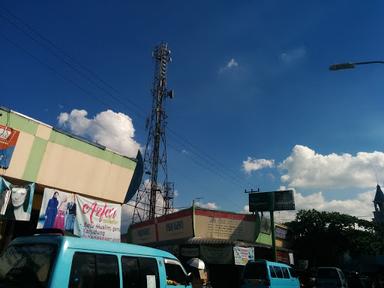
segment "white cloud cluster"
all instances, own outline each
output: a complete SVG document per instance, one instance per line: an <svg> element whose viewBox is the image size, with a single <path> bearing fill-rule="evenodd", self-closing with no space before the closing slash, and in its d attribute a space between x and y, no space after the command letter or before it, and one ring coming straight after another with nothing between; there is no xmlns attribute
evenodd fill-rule
<svg viewBox="0 0 384 288"><path fill-rule="evenodd" d="M305 57L307 53L306 49L303 47L299 47L287 51L280 54L280 59L283 63L288 64L292 64L304 58L306 58Z"/></svg>
<svg viewBox="0 0 384 288"><path fill-rule="evenodd" d="M224 67L220 68L219 73L223 73L223 72L231 70L236 68L239 67L239 63L233 58L232 57L229 61Z"/></svg>
<svg viewBox="0 0 384 288"><path fill-rule="evenodd" d="M242 166L244 171L249 174L254 171L260 170L266 168L273 168L274 166L274 160L260 159L254 159L250 157L248 157L247 160L243 161L243 165Z"/></svg>
<svg viewBox="0 0 384 288"><path fill-rule="evenodd" d="M239 65L237 61L233 58L227 63L226 67L230 69L231 68L238 67Z"/></svg>
<svg viewBox="0 0 384 288"><path fill-rule="evenodd" d="M275 214L276 222L281 223L291 221L295 219L296 212L303 209L306 210L314 209L320 211L337 212L354 216L367 220L373 217L372 211L374 210L372 201L376 191L371 191L363 192L350 199L338 200L326 200L324 197L322 192L313 193L308 195L304 195L298 192L293 189L296 209L295 211L276 211ZM240 213L249 213L249 205L245 205L243 209Z"/></svg>
<svg viewBox="0 0 384 288"><path fill-rule="evenodd" d="M201 202L195 202L195 205L199 207L208 209L212 210L216 210L220 208L219 207L216 203L212 202L203 203Z"/></svg>
<svg viewBox="0 0 384 288"><path fill-rule="evenodd" d="M377 181L375 175L375 170L384 169L384 153L380 152L359 152L354 156L350 154L336 154L334 153L326 155L318 154L313 150L305 146L297 145L293 149L291 155L282 162L279 167L283 173L281 181L291 187L300 188L312 188L325 189L330 188L334 189L351 188L365 188L372 187Z"/></svg>
<svg viewBox="0 0 384 288"><path fill-rule="evenodd" d="M59 126L69 129L70 132L76 135L85 137L96 143L106 146L107 148L129 157L135 157L141 145L135 141L134 138L135 131L132 120L129 116L122 113L117 113L111 110L107 110L99 113L92 119L87 117L88 113L86 110L73 109L70 113L61 113L58 117Z"/></svg>
<svg viewBox="0 0 384 288"><path fill-rule="evenodd" d="M353 198L341 200L326 200L324 197L322 192L319 192L307 195L306 196L294 191L294 195L295 201L296 211L288 211L276 212L276 217L278 222L285 222L290 221L294 219L297 211L303 209L307 210L312 209L320 211L337 212L354 216L367 220L373 217L372 211L374 210L372 202L374 197L375 191L361 192L363 193L358 194Z"/></svg>

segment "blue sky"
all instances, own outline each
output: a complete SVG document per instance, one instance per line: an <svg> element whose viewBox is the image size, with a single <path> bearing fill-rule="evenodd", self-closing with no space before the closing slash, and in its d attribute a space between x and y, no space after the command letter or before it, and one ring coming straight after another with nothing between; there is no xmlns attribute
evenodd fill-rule
<svg viewBox="0 0 384 288"><path fill-rule="evenodd" d="M333 63L349 61L384 60L384 41L382 37L384 3L380 1L223 1L80 1L13 1L3 0L0 5L0 69L1 105L5 106L54 126L59 126L103 143L108 138L108 145L115 149L123 149L121 142L133 148L145 145L147 133L144 128L145 118L150 112L153 69L151 54L153 47L161 41L169 42L173 60L170 65L168 86L175 90L176 97L166 105L169 118L168 149L169 179L174 182L178 195L174 202L176 207L188 207L194 198L201 197L200 205L231 211L243 211L248 201L243 189L277 190L282 186L295 189L298 208L313 208L345 212L367 218L371 217L373 191L377 182L384 183L383 86L384 65L360 66L354 70L330 72L327 67ZM102 130L112 128L115 137L103 137Z"/></svg>

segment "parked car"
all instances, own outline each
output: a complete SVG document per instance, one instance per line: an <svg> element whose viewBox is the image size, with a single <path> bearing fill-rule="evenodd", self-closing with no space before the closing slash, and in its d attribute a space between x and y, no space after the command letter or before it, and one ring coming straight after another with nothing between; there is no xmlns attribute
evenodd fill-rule
<svg viewBox="0 0 384 288"><path fill-rule="evenodd" d="M317 271L316 280L316 288L347 288L348 284L346 279L342 270L336 267L318 267Z"/></svg>
<svg viewBox="0 0 384 288"><path fill-rule="evenodd" d="M79 287L106 287L110 288L127 287L149 287L153 288L178 287L186 287L191 288L190 280L183 267L177 258L168 252L143 246L71 237L60 235L37 235L18 238L11 242L0 258L0 287Z"/></svg>
<svg viewBox="0 0 384 288"><path fill-rule="evenodd" d="M299 288L300 284L295 272L290 266L285 264L263 260L256 260L254 261L249 261L245 267L243 272L242 281L242 288L282 288Z"/></svg>

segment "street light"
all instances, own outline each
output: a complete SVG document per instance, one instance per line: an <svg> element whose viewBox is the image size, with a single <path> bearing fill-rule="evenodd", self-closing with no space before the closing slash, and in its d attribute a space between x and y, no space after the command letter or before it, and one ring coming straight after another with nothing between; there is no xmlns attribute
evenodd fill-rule
<svg viewBox="0 0 384 288"><path fill-rule="evenodd" d="M330 65L329 70L333 71L349 69L354 69L356 65L374 64L384 64L384 61L367 61L363 62L355 62L341 63Z"/></svg>

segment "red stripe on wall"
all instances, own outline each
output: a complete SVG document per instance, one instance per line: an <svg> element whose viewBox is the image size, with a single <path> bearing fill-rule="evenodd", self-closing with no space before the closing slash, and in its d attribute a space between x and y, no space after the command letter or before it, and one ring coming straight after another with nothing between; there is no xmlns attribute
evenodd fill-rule
<svg viewBox="0 0 384 288"><path fill-rule="evenodd" d="M192 216L192 209L190 208L188 209L187 209L174 213L157 218L157 222L160 223L164 222L181 218L185 217Z"/></svg>

